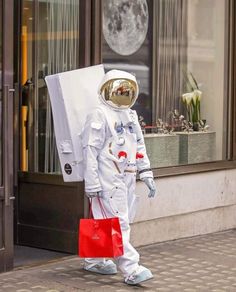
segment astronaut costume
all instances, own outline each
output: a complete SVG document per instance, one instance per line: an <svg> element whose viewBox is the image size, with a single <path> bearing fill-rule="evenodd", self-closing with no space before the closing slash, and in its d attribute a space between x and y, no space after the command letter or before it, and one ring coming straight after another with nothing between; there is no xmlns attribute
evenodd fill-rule
<svg viewBox="0 0 236 292"><path fill-rule="evenodd" d="M93 198L92 209L94 218L99 219L103 217L97 197L100 197L103 206L107 217L119 217L123 239L124 255L115 258L115 262L123 274L127 284L134 285L153 278L151 271L139 264L139 255L130 242L130 227L129 223L133 220L136 207L136 197L135 193L136 177L137 170L141 180L145 182L149 189L149 197L154 197L156 190L152 172L150 168L150 163L146 153L143 135L138 120L137 113L129 108L136 102L138 94L138 87L136 79L133 75L123 71L116 70L112 70L106 73L99 89L99 95L102 102L87 118L82 135L83 151L84 155L84 170L85 190L86 194L89 198ZM102 274L113 274L117 272L116 266L112 261L99 258L93 259L85 259L84 268L89 271L96 272Z"/></svg>

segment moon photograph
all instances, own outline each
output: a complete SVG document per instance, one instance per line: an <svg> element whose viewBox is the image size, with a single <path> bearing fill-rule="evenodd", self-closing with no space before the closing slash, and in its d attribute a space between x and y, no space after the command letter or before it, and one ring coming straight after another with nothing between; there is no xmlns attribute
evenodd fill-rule
<svg viewBox="0 0 236 292"><path fill-rule="evenodd" d="M135 53L141 46L145 40L148 29L148 21L149 17L148 10L148 6L146 0L104 0L103 15L103 34L106 41L109 46L112 50L118 54L126 56Z"/></svg>

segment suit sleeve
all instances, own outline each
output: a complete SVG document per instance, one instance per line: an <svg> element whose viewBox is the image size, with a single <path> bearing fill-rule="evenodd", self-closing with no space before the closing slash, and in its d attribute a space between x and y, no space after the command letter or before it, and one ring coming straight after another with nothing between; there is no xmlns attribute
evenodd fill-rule
<svg viewBox="0 0 236 292"><path fill-rule="evenodd" d="M92 114L88 115L83 132L82 138L83 146L84 171L85 191L88 192L97 192L102 190L99 178L98 161L98 156L104 144L105 140L105 122L104 117L100 111L96 109Z"/></svg>

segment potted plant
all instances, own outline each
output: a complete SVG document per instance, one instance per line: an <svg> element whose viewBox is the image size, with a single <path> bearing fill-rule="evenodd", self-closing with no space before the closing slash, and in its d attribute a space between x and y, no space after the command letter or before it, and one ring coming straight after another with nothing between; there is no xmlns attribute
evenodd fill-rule
<svg viewBox="0 0 236 292"><path fill-rule="evenodd" d="M193 129L196 131L200 130L199 129L199 122L201 119L201 109L200 104L201 106L202 91L199 90L199 87L197 82L192 73L191 72L187 74L186 80L186 84L188 91L188 92L183 94L182 96L182 100L185 106L187 113L187 120L193 124Z"/></svg>

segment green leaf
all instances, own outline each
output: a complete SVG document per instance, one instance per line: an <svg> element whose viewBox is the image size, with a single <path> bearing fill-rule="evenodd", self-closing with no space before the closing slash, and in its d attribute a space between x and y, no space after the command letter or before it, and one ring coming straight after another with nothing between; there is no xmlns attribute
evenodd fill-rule
<svg viewBox="0 0 236 292"><path fill-rule="evenodd" d="M190 76L191 76L192 80L194 83L196 87L196 89L199 89L198 84L196 80L191 72L189 72Z"/></svg>

